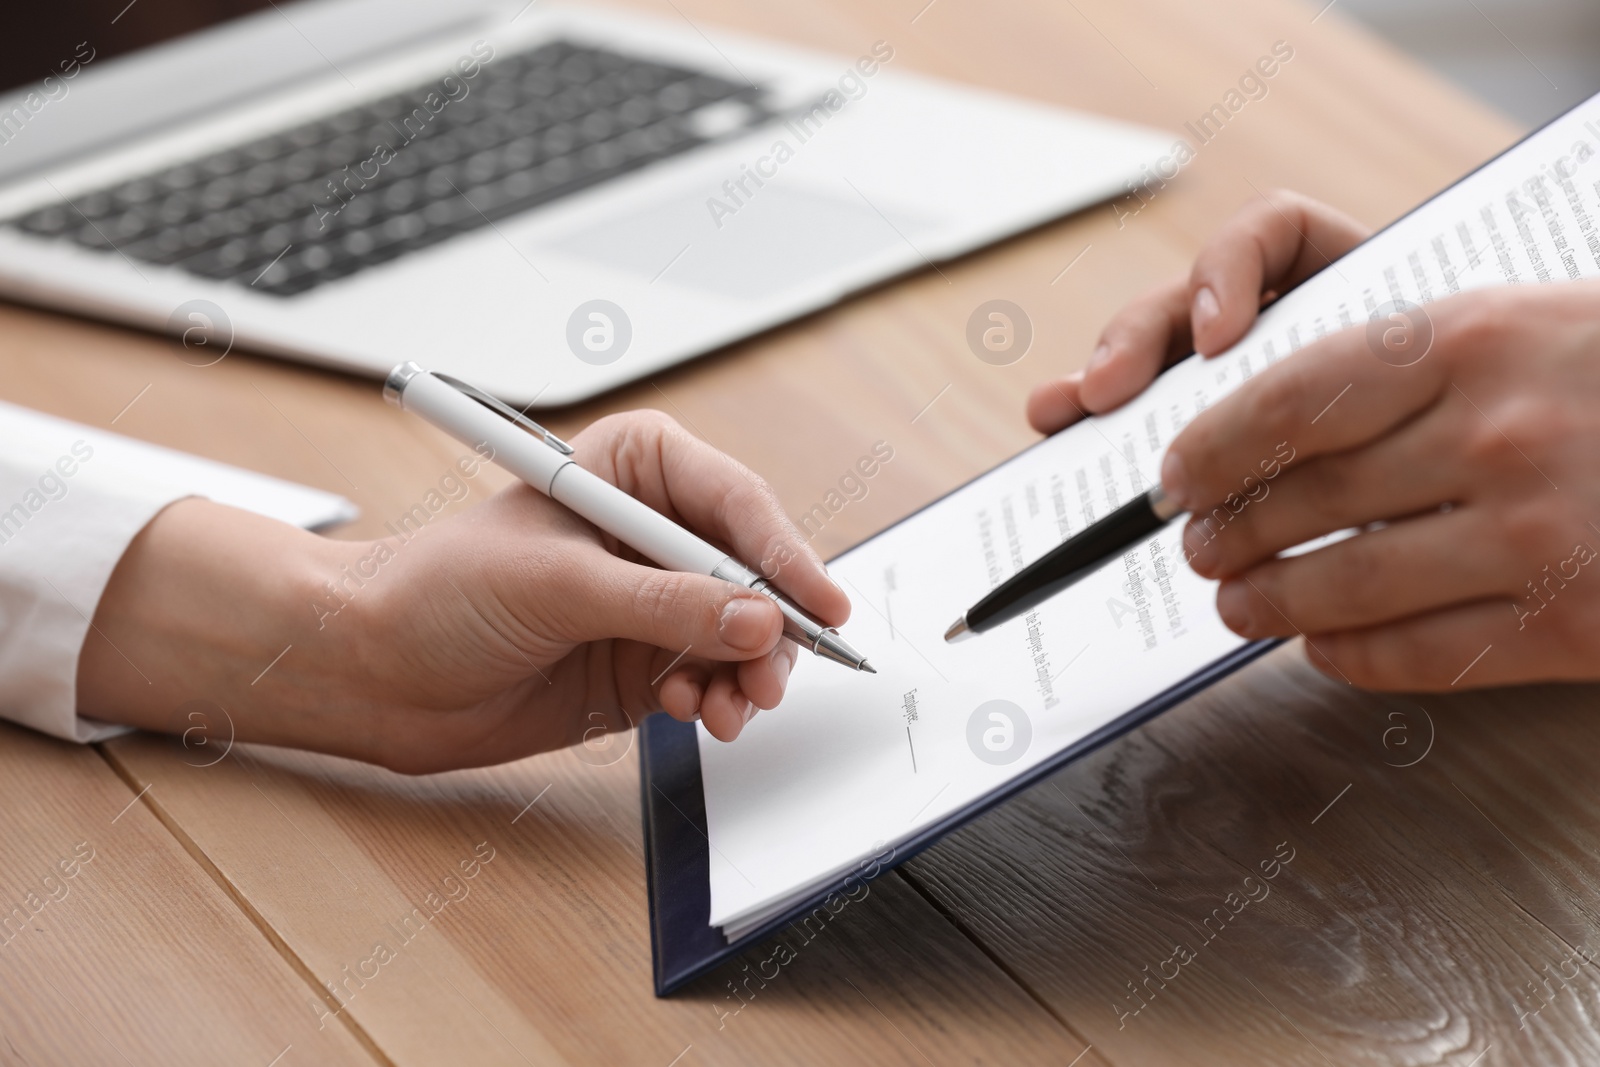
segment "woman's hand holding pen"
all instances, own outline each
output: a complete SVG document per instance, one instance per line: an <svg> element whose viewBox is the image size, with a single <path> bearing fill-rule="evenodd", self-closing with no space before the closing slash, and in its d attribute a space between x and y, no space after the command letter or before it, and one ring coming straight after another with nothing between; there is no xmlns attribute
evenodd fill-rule
<svg viewBox="0 0 1600 1067"><path fill-rule="evenodd" d="M484 504L432 525L410 542L338 542L201 500L171 505L134 541L105 592L79 665L80 706L85 713L158 730L170 727L174 709L199 697L225 706L241 739L322 750L413 773L495 763L572 744L595 728L624 729L658 707L685 721L699 715L715 737L733 739L757 708L773 708L782 696L799 650L782 636L782 617L767 597L714 578L659 570L526 485L514 485ZM832 626L845 622L850 605L760 478L656 413L638 412L602 419L573 438L577 457L590 470L756 566L781 562L777 583L805 609ZM376 572L333 617L317 610L344 566L381 557ZM250 574L231 564L242 550L270 565Z"/></svg>
<svg viewBox="0 0 1600 1067"><path fill-rule="evenodd" d="M1163 488L1193 514L1184 547L1196 572L1222 580L1217 609L1231 629L1250 638L1303 635L1311 661L1330 675L1367 688L1435 690L1538 680L1600 678L1600 481L1600 285L1581 283L1472 291L1430 305L1410 325L1428 335L1418 359L1379 358L1363 325L1323 339L1255 377L1199 416L1172 442L1162 474ZM1082 375L1041 386L1030 399L1029 418L1044 432L1124 402L1192 344L1210 356L1229 348L1250 327L1265 296L1294 284L1363 238L1361 227L1306 199L1282 193L1241 213L1202 252L1189 279L1158 290L1116 316L1102 338L1110 354ZM1293 454L1262 492L1243 495L1263 460L1282 459L1286 442ZM1282 550L1351 527L1364 532L1310 552L1283 559Z"/></svg>

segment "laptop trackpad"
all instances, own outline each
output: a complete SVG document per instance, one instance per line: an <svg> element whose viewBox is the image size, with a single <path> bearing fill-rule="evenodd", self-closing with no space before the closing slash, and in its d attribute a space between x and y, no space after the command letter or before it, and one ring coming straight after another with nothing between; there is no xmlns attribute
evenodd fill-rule
<svg viewBox="0 0 1600 1067"><path fill-rule="evenodd" d="M897 245L908 247L902 234L915 232L918 220L896 217L892 224L866 203L768 184L736 205L731 197L681 196L606 220L551 243L565 254L639 275L647 281L661 280L737 298L754 299L780 293Z"/></svg>

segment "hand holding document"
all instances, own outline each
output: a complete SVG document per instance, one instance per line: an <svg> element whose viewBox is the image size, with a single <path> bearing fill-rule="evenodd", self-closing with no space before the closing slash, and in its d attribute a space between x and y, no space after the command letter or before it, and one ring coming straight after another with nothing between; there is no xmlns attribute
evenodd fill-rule
<svg viewBox="0 0 1600 1067"><path fill-rule="evenodd" d="M1313 342L1354 326L1365 328L1371 361L1395 367L1428 355L1415 339L1428 320L1416 308L1465 290L1600 277L1600 202L1596 179L1600 103L1590 101L1339 259L1269 307L1240 342L1214 359L1189 358L1124 407L1070 427L840 557L830 566L857 603L849 638L871 651L880 674L868 679L812 670L796 676L782 708L757 720L734 747L699 737L709 853L710 923L732 941L808 899L864 859L976 810L1000 789L1250 644L1225 626L1215 607L1216 585L1186 565L1177 522L1162 528L1071 588L977 638L949 645L941 639L950 619L1041 555L1156 485L1163 452L1184 426L1253 377ZM1241 465L1229 513L1258 508L1303 442L1291 428ZM1342 395L1329 381L1328 407ZM1307 428L1323 414L1306 411Z"/></svg>

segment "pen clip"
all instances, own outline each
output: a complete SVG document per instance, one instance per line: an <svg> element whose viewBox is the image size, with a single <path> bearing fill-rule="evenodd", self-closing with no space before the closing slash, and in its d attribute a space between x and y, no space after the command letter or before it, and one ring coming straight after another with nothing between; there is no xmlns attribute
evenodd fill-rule
<svg viewBox="0 0 1600 1067"><path fill-rule="evenodd" d="M537 435L548 445L563 455L572 455L575 451L573 447L547 429L493 396L468 383L441 372L434 371L429 373L436 378L516 425Z"/></svg>

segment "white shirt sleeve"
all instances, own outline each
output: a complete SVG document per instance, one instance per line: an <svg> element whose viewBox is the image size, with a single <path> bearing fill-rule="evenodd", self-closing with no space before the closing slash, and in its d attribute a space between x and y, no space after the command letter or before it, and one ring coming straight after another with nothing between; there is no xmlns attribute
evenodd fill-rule
<svg viewBox="0 0 1600 1067"><path fill-rule="evenodd" d="M69 740L88 743L127 731L125 727L96 722L76 714L76 678L80 653L99 601L113 571L132 539L168 504L191 493L181 487L133 479L110 484L102 479L76 477L82 464L93 458L94 448L80 439L50 465L0 453L0 717Z"/></svg>

